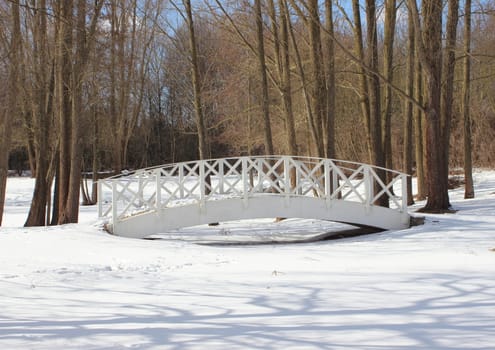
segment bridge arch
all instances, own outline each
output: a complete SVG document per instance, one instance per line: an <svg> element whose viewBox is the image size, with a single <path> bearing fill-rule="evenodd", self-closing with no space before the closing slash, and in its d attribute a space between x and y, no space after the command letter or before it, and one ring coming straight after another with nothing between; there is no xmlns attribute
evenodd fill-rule
<svg viewBox="0 0 495 350"><path fill-rule="evenodd" d="M386 229L401 229L409 226L409 216L407 210L406 174L361 163L338 160L309 157L279 156L225 158L177 163L137 170L130 173L103 179L98 182L98 208L99 216L108 220L110 230L117 235L140 238L178 228L216 222L255 218L282 217L312 218ZM374 205L381 196L386 196L389 208ZM378 176L379 172L386 173L386 182Z"/></svg>

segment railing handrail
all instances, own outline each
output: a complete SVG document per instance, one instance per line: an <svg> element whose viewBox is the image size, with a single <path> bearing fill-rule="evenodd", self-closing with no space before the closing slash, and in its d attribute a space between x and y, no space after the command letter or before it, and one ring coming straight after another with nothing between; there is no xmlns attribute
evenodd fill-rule
<svg viewBox="0 0 495 350"><path fill-rule="evenodd" d="M215 158L211 158L203 160L195 160L178 162L170 163L132 170L129 170L123 173L114 175L99 180L108 180L125 177L129 177L138 173L149 171L161 168L168 168L183 164L192 164L203 161L204 162L213 162L221 160L232 160L244 158L253 159L279 159L285 157L289 157L293 159L300 159L320 161L327 160L337 163L345 163L355 165L366 165L376 169L383 170L387 172L399 175L411 176L409 174L396 170L378 166L367 163L361 163L356 161L342 160L343 159L326 158L307 156L276 155L258 155L254 156L243 156L235 157ZM348 168L348 170L353 170L352 168Z"/></svg>

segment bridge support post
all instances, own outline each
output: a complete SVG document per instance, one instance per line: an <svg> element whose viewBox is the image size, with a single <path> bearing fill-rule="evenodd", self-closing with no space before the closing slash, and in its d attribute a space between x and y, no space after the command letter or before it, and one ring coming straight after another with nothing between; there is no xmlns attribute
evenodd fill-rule
<svg viewBox="0 0 495 350"><path fill-rule="evenodd" d="M258 159L256 160L257 172L257 184L256 186L262 190L263 190L263 180L264 168L263 161L262 159Z"/></svg>
<svg viewBox="0 0 495 350"><path fill-rule="evenodd" d="M203 211L205 207L206 186L205 160L201 160L199 164L199 177L200 197L199 201L200 207Z"/></svg>
<svg viewBox="0 0 495 350"><path fill-rule="evenodd" d="M118 196L117 183L114 179L114 181L112 181L112 220L113 232L116 232L116 228L119 220L118 215Z"/></svg>
<svg viewBox="0 0 495 350"><path fill-rule="evenodd" d="M339 199L340 195L336 192L339 187L340 186L338 176L338 172L337 172L335 163L331 160L327 161L331 164L332 180L332 198L334 198Z"/></svg>
<svg viewBox="0 0 495 350"><path fill-rule="evenodd" d="M244 207L247 207L248 203L249 184L248 163L248 159L244 156L241 160L241 171L243 194L243 203Z"/></svg>
<svg viewBox="0 0 495 350"><path fill-rule="evenodd" d="M218 188L219 194L223 194L225 193L224 186L224 162L226 162L222 159L221 159L217 161L218 163L218 175L217 173L219 183L218 184Z"/></svg>
<svg viewBox="0 0 495 350"><path fill-rule="evenodd" d="M284 171L284 176L283 183L285 199L284 202L285 206L288 207L290 206L291 184L290 166L291 168L289 157L285 156L283 157ZM280 181L280 176L278 176L278 181Z"/></svg>
<svg viewBox="0 0 495 350"><path fill-rule="evenodd" d="M287 201L289 198L288 199L289 196L291 191L290 184L290 161L288 157L286 156L285 155L283 160L284 166L284 191Z"/></svg>
<svg viewBox="0 0 495 350"><path fill-rule="evenodd" d="M365 190L365 204L368 209L373 203L374 191L374 181L372 171L373 171L369 166L365 165L363 169L364 178Z"/></svg>
<svg viewBox="0 0 495 350"><path fill-rule="evenodd" d="M295 178L296 191L297 195L302 195L303 191L301 180L301 170L300 165L296 164L298 163L296 161L295 172L296 180Z"/></svg>
<svg viewBox="0 0 495 350"><path fill-rule="evenodd" d="M161 169L156 169L155 172L155 177L156 183L155 181L156 187L156 203L155 208L157 213L158 213L161 206Z"/></svg>
<svg viewBox="0 0 495 350"><path fill-rule="evenodd" d="M185 187L184 180L184 164L182 163L180 163L178 167L179 179L178 177L179 194L181 199L185 197L184 192L184 185Z"/></svg>
<svg viewBox="0 0 495 350"><path fill-rule="evenodd" d="M406 212L407 212L408 201L407 186L407 174L402 174L400 175L401 179L401 183L402 197L402 206L401 211L405 213Z"/></svg>
<svg viewBox="0 0 495 350"><path fill-rule="evenodd" d="M140 174L138 177L138 206L142 206L144 204L143 187L143 176L145 175Z"/></svg>
<svg viewBox="0 0 495 350"><path fill-rule="evenodd" d="M331 203L332 193L332 188L330 172L330 165L328 161L324 161L324 174L325 198L327 206L328 207L329 207Z"/></svg>

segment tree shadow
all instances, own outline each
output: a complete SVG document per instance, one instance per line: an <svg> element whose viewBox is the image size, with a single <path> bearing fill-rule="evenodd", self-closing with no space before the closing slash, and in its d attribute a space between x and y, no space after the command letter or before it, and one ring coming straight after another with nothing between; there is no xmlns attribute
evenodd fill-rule
<svg viewBox="0 0 495 350"><path fill-rule="evenodd" d="M371 279L356 274L352 276L342 275L344 290L336 283L323 283L319 286L282 282L270 286L248 283L236 283L227 291L205 283L205 289L185 290L161 281L151 282L146 286L116 290L99 287L77 288L66 284L57 287L56 293L47 293L43 301L36 295L11 296L10 301L29 307L41 302L41 314L29 316L9 316L4 314L0 318L0 343L4 349L14 346L42 349L57 348L111 349L115 348L154 349L369 349L377 350L456 349L490 350L495 342L495 319L492 312L495 308L495 283L484 283L485 276L473 276L468 279L458 274L438 274L406 275L396 283L369 283ZM27 310L21 314L30 315Z"/></svg>

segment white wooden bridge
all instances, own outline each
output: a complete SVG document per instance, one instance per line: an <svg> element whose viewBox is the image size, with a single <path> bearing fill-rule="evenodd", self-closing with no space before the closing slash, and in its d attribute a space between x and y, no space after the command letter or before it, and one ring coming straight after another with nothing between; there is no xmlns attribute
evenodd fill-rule
<svg viewBox="0 0 495 350"><path fill-rule="evenodd" d="M103 179L98 182L99 196L98 208L100 218L107 218L109 231L121 236L140 238L178 228L218 222L246 219L278 217L312 218L385 229L401 229L409 227L409 216L407 210L406 174L365 164L338 160L288 156L260 156L216 159L169 164L135 171L128 174ZM374 203L383 195L388 199L389 207L378 206ZM378 175L379 171L386 172L388 181L382 181Z"/></svg>

